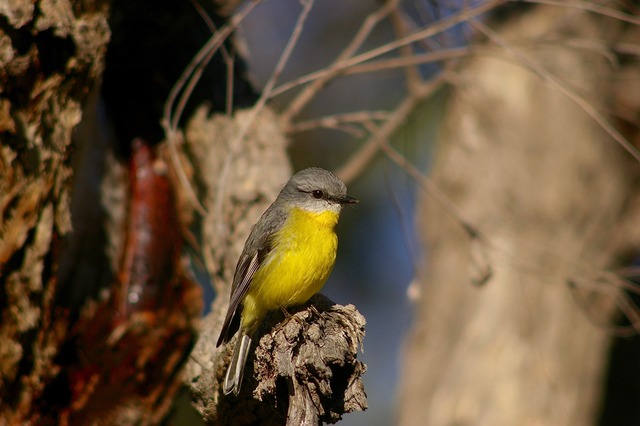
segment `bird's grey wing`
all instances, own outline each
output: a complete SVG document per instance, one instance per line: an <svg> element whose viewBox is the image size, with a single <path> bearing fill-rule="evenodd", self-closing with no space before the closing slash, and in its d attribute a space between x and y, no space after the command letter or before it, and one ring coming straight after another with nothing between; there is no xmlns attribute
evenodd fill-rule
<svg viewBox="0 0 640 426"><path fill-rule="evenodd" d="M270 225L263 229L256 230L255 225L248 238L235 270L229 306L216 347L228 342L238 329L240 324L240 305L248 290L253 276L260 266L265 260L272 249L272 241L275 231L281 227L284 222L284 218L280 215L274 216L269 216L269 209L265 214L265 223Z"/></svg>
<svg viewBox="0 0 640 426"><path fill-rule="evenodd" d="M223 343L228 342L238 329L240 324L239 323L240 303L248 291L249 285L254 274L260 265L260 251L258 250L251 256L244 255L238 264L234 278L234 282L228 310L216 346L220 346ZM236 277L240 277L240 281L236 284Z"/></svg>

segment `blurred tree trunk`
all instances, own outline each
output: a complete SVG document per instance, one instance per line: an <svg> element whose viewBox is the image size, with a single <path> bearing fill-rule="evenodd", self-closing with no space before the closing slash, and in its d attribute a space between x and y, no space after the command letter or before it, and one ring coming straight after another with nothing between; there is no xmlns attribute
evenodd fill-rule
<svg viewBox="0 0 640 426"><path fill-rule="evenodd" d="M503 22L498 32L499 40L509 40L509 46L500 46L495 55L475 56L461 63L449 98L431 177L461 213L458 219L429 196L423 196L418 217L428 258L418 280L416 321L407 344L399 407L400 425L595 425L599 411L613 314L624 302L618 277L609 271L628 261L631 252L640 246L638 179L640 164L624 151L585 110L560 90L556 82L583 98L638 147L638 115L640 94L637 77L640 73L637 58L619 55L623 42L638 41L638 27L576 10L559 7L534 7ZM621 61L614 67L608 61L612 56Z"/></svg>

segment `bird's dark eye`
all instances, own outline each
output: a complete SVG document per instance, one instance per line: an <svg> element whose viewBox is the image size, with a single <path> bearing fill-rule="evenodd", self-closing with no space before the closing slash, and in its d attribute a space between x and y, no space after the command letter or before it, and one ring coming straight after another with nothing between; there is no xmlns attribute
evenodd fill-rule
<svg viewBox="0 0 640 426"><path fill-rule="evenodd" d="M314 198L319 199L323 198L324 194L323 191L319 190L315 190L311 192Z"/></svg>

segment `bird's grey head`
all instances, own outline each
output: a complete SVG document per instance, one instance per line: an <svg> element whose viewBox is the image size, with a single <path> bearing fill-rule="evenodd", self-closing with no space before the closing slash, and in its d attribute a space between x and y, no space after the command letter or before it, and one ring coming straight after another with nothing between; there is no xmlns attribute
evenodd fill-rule
<svg viewBox="0 0 640 426"><path fill-rule="evenodd" d="M307 168L295 174L287 183L281 192L278 198L286 202L294 203L296 207L311 211L318 212L329 210L339 213L343 204L353 204L359 201L348 196L345 184L331 172L320 168Z"/></svg>

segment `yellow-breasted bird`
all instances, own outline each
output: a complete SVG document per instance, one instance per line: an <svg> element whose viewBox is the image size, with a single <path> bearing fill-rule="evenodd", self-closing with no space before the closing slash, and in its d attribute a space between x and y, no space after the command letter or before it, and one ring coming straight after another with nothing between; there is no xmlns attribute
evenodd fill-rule
<svg viewBox="0 0 640 426"><path fill-rule="evenodd" d="M318 168L308 168L297 173L288 181L275 200L252 228L237 264L233 280L229 307L216 346L228 342L239 329L240 335L235 347L233 357L228 368L223 388L225 394L233 393L238 394L241 386L244 368L251 345L253 335L267 313L274 310L302 304L321 289L332 271L335 262L338 240L335 230L343 204L357 204L357 200L347 195L345 184L331 172Z"/></svg>

